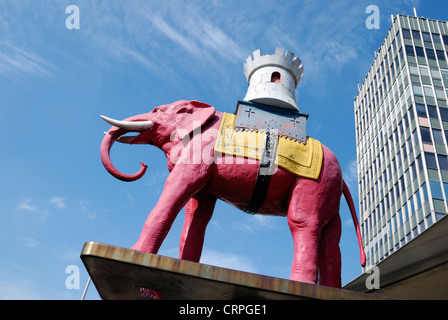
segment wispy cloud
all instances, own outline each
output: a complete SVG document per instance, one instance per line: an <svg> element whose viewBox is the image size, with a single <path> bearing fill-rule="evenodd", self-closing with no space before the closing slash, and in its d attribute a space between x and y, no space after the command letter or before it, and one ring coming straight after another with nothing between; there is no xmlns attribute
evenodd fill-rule
<svg viewBox="0 0 448 320"><path fill-rule="evenodd" d="M81 209L82 211L87 217L92 219L96 217L96 213L90 209L90 201L86 200L82 200L78 203L80 203Z"/></svg>
<svg viewBox="0 0 448 320"><path fill-rule="evenodd" d="M345 220L344 223L345 226L353 226L353 220L350 218L349 218Z"/></svg>
<svg viewBox="0 0 448 320"><path fill-rule="evenodd" d="M125 193L128 200L129 204L133 206L134 204L135 206L135 200L132 194L130 193L126 190L124 190Z"/></svg>
<svg viewBox="0 0 448 320"><path fill-rule="evenodd" d="M225 253L212 250L204 250L202 254L200 262L206 264L227 268L237 270L255 273L257 273L257 267L245 256L229 253Z"/></svg>
<svg viewBox="0 0 448 320"><path fill-rule="evenodd" d="M35 199L30 198L28 198L18 203L17 208L20 212L23 212L23 215L20 215L22 218L27 219L31 217L39 219L40 221L44 221L50 217L50 214L46 207L43 204L37 200L36 201L39 204L35 204Z"/></svg>
<svg viewBox="0 0 448 320"><path fill-rule="evenodd" d="M124 59L140 64L152 72L162 73L168 66L169 70L179 63L173 60L182 61L186 58L193 63L200 63L204 61L220 65L223 61L242 61L248 56L248 50L242 47L246 44L237 40L235 35L229 27L230 20L219 24L212 18L226 16L208 7L206 12L213 15L204 15L205 9L200 2L194 1L187 3L162 2L158 3L142 1L136 1L124 6L116 2L104 4L99 2L89 3L90 10L84 13L85 28L84 33L92 42L103 49L102 54L94 58L98 60L112 58Z"/></svg>
<svg viewBox="0 0 448 320"><path fill-rule="evenodd" d="M155 28L161 32L169 39L173 41L182 47L189 52L193 54L200 54L200 51L195 47L194 42L187 40L186 36L183 35L167 23L162 17L158 16L147 15L153 23Z"/></svg>
<svg viewBox="0 0 448 320"><path fill-rule="evenodd" d="M343 171L343 176L344 180L349 188L352 188L357 189L358 177L357 161L356 159L347 164Z"/></svg>
<svg viewBox="0 0 448 320"><path fill-rule="evenodd" d="M214 24L209 20L205 18L196 10L191 7L185 8L181 11L173 6L169 11L171 18L169 20L161 14L157 15L154 11L145 15L151 21L155 29L191 54L199 57L216 60L223 59L233 60L246 58L247 53L226 31Z"/></svg>
<svg viewBox="0 0 448 320"><path fill-rule="evenodd" d="M30 237L27 237L23 236L25 237L20 237L19 241L21 245L22 245L28 248L33 249L39 247L41 244L42 243L35 239Z"/></svg>
<svg viewBox="0 0 448 320"><path fill-rule="evenodd" d="M66 207L65 197L55 196L48 201L51 203L55 205L57 209L62 209Z"/></svg>
<svg viewBox="0 0 448 320"><path fill-rule="evenodd" d="M18 204L18 209L30 211L37 211L38 209L37 207L31 204L32 200L33 199L27 199Z"/></svg>
<svg viewBox="0 0 448 320"><path fill-rule="evenodd" d="M248 215L244 221L234 221L232 224L233 228L241 231L247 233L256 233L265 230L276 228L276 222L278 217L269 216L257 214L255 215Z"/></svg>
<svg viewBox="0 0 448 320"><path fill-rule="evenodd" d="M247 52L241 48L242 46L229 36L226 31L214 24L209 20L202 17L199 13L192 11L189 16L189 22L184 26L189 32L190 36L205 49L211 49L218 57L231 60L247 58Z"/></svg>
<svg viewBox="0 0 448 320"><path fill-rule="evenodd" d="M13 278L13 279L6 281L0 281L0 300L40 300L44 298L41 295L35 280Z"/></svg>
<svg viewBox="0 0 448 320"><path fill-rule="evenodd" d="M72 261L78 261L79 259L79 248L76 248L70 247L64 244L62 244L55 250L57 250L54 255L56 257L59 259L63 260Z"/></svg>
<svg viewBox="0 0 448 320"><path fill-rule="evenodd" d="M208 249L204 249L201 256L200 263L226 268L248 272L257 273L258 269L256 265L246 256L233 253L222 252L214 250ZM177 258L179 254L179 250L178 246L173 248L164 248L159 251L159 254L166 256Z"/></svg>
<svg viewBox="0 0 448 320"><path fill-rule="evenodd" d="M46 78L53 75L52 69L55 67L49 62L37 54L15 46L7 42L0 40L0 75L3 75L12 78L28 74L35 75Z"/></svg>
<svg viewBox="0 0 448 320"><path fill-rule="evenodd" d="M144 180L145 185L153 190L152 196L153 195L157 197L162 193L166 179L167 179L169 173L167 170L163 169L157 169L152 171L150 175L145 175Z"/></svg>
<svg viewBox="0 0 448 320"><path fill-rule="evenodd" d="M90 35L92 41L98 46L102 47L103 51L103 54L95 57L96 60L101 62L108 61L112 58L124 63L135 63L141 66L151 72L156 72L160 73L163 69L156 63L151 60L147 52L142 52L141 50L137 49L130 43L128 43L126 39L119 35L112 36L104 32L98 31Z"/></svg>

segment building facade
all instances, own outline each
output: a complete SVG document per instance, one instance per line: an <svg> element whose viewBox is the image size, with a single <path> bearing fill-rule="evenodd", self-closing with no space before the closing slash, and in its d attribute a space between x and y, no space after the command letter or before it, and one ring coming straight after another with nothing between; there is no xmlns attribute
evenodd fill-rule
<svg viewBox="0 0 448 320"><path fill-rule="evenodd" d="M380 262L398 250L420 234L428 230L448 213L448 36L448 22L397 14L383 43L376 54L374 61L362 84L354 101L358 170L360 225L367 258L367 268Z"/></svg>

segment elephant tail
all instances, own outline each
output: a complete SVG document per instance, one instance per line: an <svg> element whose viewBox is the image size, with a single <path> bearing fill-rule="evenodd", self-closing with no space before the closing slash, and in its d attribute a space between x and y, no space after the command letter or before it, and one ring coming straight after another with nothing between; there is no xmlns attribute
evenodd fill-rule
<svg viewBox="0 0 448 320"><path fill-rule="evenodd" d="M366 257L363 246L362 240L359 223L357 217L356 211L351 194L344 180L343 182L343 193L349 207L354 224L357 236L359 246L360 250L360 256L361 264L364 268L366 264Z"/></svg>

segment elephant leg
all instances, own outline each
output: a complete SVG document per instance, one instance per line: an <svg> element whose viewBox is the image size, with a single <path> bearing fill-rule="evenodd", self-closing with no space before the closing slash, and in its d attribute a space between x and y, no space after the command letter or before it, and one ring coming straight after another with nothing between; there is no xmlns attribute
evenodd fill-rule
<svg viewBox="0 0 448 320"><path fill-rule="evenodd" d="M187 165L183 166L177 165L171 172L166 181L164 189L156 205L149 215L143 227L143 229L137 242L131 249L152 253L157 253L160 247L171 227L175 219L180 211L190 199L196 193L203 188L207 181L207 177L208 170L200 165L195 166L191 165Z"/></svg>
<svg viewBox="0 0 448 320"><path fill-rule="evenodd" d="M185 206L185 220L180 240L180 244L179 259L189 260L190 261L199 262L201 256L205 234L206 227L212 216L217 198L200 191L199 193L193 196Z"/></svg>
<svg viewBox="0 0 448 320"><path fill-rule="evenodd" d="M321 232L321 228L319 224L319 202L316 198L317 184L310 180L302 180L297 183L292 192L288 210L287 219L291 232L293 238L294 250L293 260L291 270L291 280L308 283L316 284L318 275L318 263L319 247Z"/></svg>
<svg viewBox="0 0 448 320"><path fill-rule="evenodd" d="M339 214L337 214L331 219L323 229L320 243L319 258L319 284L330 287L341 288L341 256L339 244L341 233L341 220Z"/></svg>

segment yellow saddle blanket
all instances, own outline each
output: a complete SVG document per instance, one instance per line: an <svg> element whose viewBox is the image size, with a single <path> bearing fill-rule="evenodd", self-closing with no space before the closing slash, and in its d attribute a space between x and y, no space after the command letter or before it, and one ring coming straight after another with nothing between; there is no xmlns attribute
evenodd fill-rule
<svg viewBox="0 0 448 320"><path fill-rule="evenodd" d="M280 166L297 175L314 179L318 179L321 169L323 154L321 143L317 140L307 137L306 144L301 143L279 135L279 140L277 154L275 163ZM253 131L234 131L235 114L224 113L224 114L215 146L215 151L220 153L238 156L260 160L262 157L265 145L266 133Z"/></svg>

